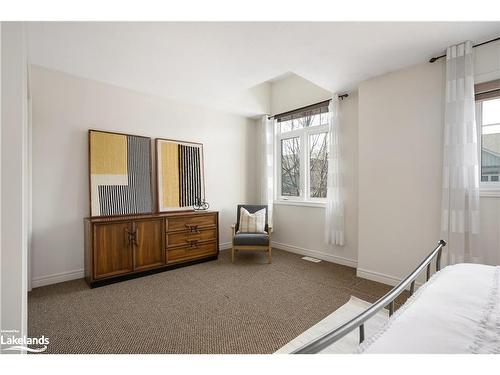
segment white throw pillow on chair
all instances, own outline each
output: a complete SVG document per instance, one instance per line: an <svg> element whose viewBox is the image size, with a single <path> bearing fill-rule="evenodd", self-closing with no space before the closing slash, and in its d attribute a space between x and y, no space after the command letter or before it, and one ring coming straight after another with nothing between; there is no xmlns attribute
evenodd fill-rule
<svg viewBox="0 0 500 375"><path fill-rule="evenodd" d="M246 208L240 207L240 218L239 222L238 233L268 233L265 231L266 219L266 208L262 209L252 214L245 209Z"/></svg>

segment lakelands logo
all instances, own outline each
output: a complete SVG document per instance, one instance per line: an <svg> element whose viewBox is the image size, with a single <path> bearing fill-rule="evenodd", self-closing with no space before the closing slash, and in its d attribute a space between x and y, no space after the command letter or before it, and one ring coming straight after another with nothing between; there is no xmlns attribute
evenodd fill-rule
<svg viewBox="0 0 500 375"><path fill-rule="evenodd" d="M49 338L43 335L39 337L30 337L24 336L20 337L18 336L19 332L18 330L0 330L0 342L3 351L25 351L33 353L38 353L46 351L49 343ZM36 348L31 348L28 346L39 346Z"/></svg>

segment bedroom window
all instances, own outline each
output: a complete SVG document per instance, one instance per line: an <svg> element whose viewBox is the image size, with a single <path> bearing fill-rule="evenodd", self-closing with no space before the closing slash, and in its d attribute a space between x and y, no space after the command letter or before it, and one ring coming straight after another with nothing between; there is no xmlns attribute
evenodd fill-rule
<svg viewBox="0 0 500 375"><path fill-rule="evenodd" d="M281 195L285 197L300 197L300 137L289 137L281 140Z"/></svg>
<svg viewBox="0 0 500 375"><path fill-rule="evenodd" d="M500 80L499 80L476 85L476 118L481 145L480 160L481 169L480 172L481 190L500 190Z"/></svg>
<svg viewBox="0 0 500 375"><path fill-rule="evenodd" d="M315 204L321 204L326 201L328 158L328 123L329 119L328 110L329 100L318 104L276 116L277 147L279 151L276 162L278 183L277 188L277 198L281 202Z"/></svg>
<svg viewBox="0 0 500 375"><path fill-rule="evenodd" d="M320 132L320 133L309 134L309 178L310 198L326 198L327 184L328 160L328 153L327 143L328 141L327 132Z"/></svg>

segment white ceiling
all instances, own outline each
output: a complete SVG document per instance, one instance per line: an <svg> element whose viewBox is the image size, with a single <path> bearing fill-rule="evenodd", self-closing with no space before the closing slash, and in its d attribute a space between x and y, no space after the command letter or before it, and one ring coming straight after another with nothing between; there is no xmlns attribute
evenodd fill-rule
<svg viewBox="0 0 500 375"><path fill-rule="evenodd" d="M357 22L301 23L288 22L282 23L141 23L107 22L91 23L73 22L57 23L37 22L28 24L28 40L30 60L34 64L63 72L181 101L224 109L244 115L256 115L259 109L252 109L234 98L243 97L248 90L262 83L293 72L332 92L351 90L357 87L358 83L368 78L424 61L436 54L441 54L446 46L468 39L478 42L500 35L500 22L461 22L379 23Z"/></svg>

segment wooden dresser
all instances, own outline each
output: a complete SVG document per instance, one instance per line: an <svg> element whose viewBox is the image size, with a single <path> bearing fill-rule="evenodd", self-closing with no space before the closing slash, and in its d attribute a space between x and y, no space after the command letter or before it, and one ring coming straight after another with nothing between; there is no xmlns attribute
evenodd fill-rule
<svg viewBox="0 0 500 375"><path fill-rule="evenodd" d="M88 284L92 287L98 286L138 276L162 271L203 261L217 259L219 250L218 212L212 211L191 211L183 212L95 218L86 218L84 222L85 244L85 277Z"/></svg>

